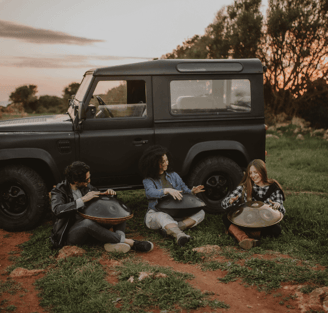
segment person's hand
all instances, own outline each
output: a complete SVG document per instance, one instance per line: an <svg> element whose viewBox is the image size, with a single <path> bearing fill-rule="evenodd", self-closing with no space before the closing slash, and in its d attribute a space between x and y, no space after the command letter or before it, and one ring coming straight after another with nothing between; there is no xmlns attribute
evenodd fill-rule
<svg viewBox="0 0 328 313"><path fill-rule="evenodd" d="M270 202L273 209L278 210L280 206L280 203L276 202L273 202L270 198L269 201Z"/></svg>
<svg viewBox="0 0 328 313"><path fill-rule="evenodd" d="M176 190L172 188L165 188L164 190L164 194L170 194L174 199L174 200L178 199L176 200L182 200L183 197L181 193L182 193L182 191Z"/></svg>
<svg viewBox="0 0 328 313"><path fill-rule="evenodd" d="M205 187L202 185L200 185L196 187L194 186L191 191L193 194L196 194L200 192L204 192L206 190L202 189Z"/></svg>
<svg viewBox="0 0 328 313"><path fill-rule="evenodd" d="M111 189L107 189L106 192L100 193L100 195L116 195L116 192L115 191Z"/></svg>
<svg viewBox="0 0 328 313"><path fill-rule="evenodd" d="M238 194L236 197L230 199L229 203L232 204L239 198Z"/></svg>
<svg viewBox="0 0 328 313"><path fill-rule="evenodd" d="M94 198L99 197L100 191L91 191L89 192L84 196L81 198L83 202L86 202L92 200Z"/></svg>

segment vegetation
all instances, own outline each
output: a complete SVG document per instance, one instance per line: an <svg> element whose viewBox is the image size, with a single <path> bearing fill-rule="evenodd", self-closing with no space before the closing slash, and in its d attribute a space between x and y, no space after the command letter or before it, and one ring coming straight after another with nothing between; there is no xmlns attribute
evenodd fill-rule
<svg viewBox="0 0 328 313"><path fill-rule="evenodd" d="M66 113L68 105L68 100L71 99L72 95L76 93L80 83L72 83L64 89L63 92L63 98L48 95L37 97L37 86L33 85L27 85L21 86L15 89L11 94L9 98L13 103L6 108L1 108L0 113L0 118L6 119L8 118L12 119L14 118L28 116L28 114L53 114Z"/></svg>

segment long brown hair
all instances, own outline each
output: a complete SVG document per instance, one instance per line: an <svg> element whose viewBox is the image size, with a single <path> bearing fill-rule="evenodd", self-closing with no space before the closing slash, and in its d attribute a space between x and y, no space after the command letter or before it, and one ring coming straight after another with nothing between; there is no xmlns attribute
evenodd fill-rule
<svg viewBox="0 0 328 313"><path fill-rule="evenodd" d="M274 183L280 188L283 194L284 194L284 192L280 184L274 179L270 179L269 177L268 179L266 166L264 161L260 159L256 159L252 161L248 164L248 165L243 178L240 184L242 187L243 185L243 191L247 190L247 201L252 201L252 192L254 183L251 179L249 174L251 166L254 166L255 168L261 176L262 180L263 183L267 185L268 184L270 185Z"/></svg>

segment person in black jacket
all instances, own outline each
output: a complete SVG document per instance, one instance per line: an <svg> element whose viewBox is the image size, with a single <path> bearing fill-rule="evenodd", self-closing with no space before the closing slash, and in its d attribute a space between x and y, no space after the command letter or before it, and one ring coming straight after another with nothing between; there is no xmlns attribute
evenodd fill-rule
<svg viewBox="0 0 328 313"><path fill-rule="evenodd" d="M115 190L109 189L103 194L90 184L90 167L81 161L74 162L65 169L65 174L66 180L58 184L51 192L51 208L56 218L52 232L51 240L55 248L59 248L65 245L82 245L90 242L90 240L95 239L103 243L106 251L111 252L115 251L126 253L131 249L137 251L142 251L147 252L153 250L153 244L148 241L139 241L125 238L125 232L126 222L113 226L113 232L92 220L85 219L77 213L78 209L83 207L85 203L100 195L116 195Z"/></svg>

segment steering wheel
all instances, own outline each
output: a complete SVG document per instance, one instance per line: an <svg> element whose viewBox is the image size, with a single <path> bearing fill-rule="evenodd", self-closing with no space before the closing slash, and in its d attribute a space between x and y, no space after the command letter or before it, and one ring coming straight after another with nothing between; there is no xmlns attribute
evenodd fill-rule
<svg viewBox="0 0 328 313"><path fill-rule="evenodd" d="M99 105L103 106L102 110L107 117L115 118L114 117L114 116L111 111L107 108L105 103L100 96L95 96L99 104Z"/></svg>

